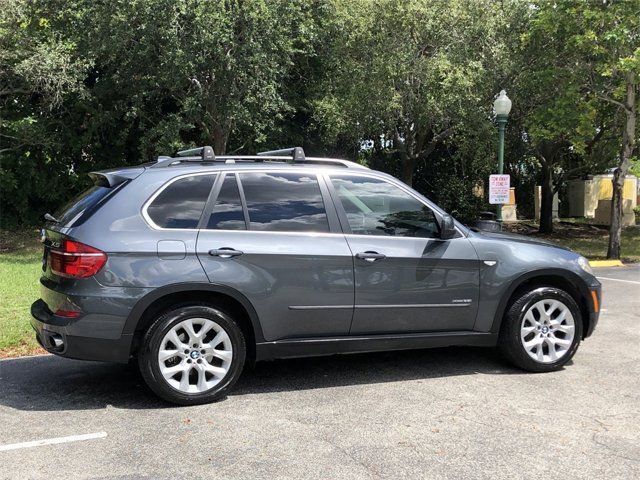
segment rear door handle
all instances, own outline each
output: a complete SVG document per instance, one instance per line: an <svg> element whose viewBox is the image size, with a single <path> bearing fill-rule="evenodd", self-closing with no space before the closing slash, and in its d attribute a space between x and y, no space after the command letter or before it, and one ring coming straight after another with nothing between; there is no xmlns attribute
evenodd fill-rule
<svg viewBox="0 0 640 480"><path fill-rule="evenodd" d="M243 252L232 248L224 247L219 249L213 249L208 252L210 256L216 256L222 258L229 258L239 256L243 254Z"/></svg>
<svg viewBox="0 0 640 480"><path fill-rule="evenodd" d="M362 252L355 254L356 258L360 259L364 259L366 261L371 263L381 259L383 259L387 257L383 254L373 251L365 251L367 252Z"/></svg>

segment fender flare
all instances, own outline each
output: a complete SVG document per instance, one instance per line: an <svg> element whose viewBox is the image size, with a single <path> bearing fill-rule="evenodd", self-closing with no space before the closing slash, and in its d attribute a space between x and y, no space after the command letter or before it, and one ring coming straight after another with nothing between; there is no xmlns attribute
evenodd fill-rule
<svg viewBox="0 0 640 480"><path fill-rule="evenodd" d="M129 334L130 335L134 334L137 326L146 309L156 301L166 296L178 293L184 293L196 291L204 291L221 294L228 296L239 302L248 314L251 323L254 331L256 342L260 342L264 341L264 337L257 313L251 302L240 292L230 287L218 284L197 282L181 282L160 287L147 294L138 301L133 308L128 316L123 329L123 335Z"/></svg>
<svg viewBox="0 0 640 480"><path fill-rule="evenodd" d="M524 273L513 280L502 296L495 314L493 323L490 331L494 333L498 333L509 301L515 291L527 282L535 278L542 278L551 276L556 277L560 277L567 281L574 287L576 292L585 303L587 307L587 313L590 313L590 290L588 285L585 280L575 273L565 269L555 268L545 268ZM581 311L583 307L580 302L577 302ZM590 321L588 316L583 321Z"/></svg>

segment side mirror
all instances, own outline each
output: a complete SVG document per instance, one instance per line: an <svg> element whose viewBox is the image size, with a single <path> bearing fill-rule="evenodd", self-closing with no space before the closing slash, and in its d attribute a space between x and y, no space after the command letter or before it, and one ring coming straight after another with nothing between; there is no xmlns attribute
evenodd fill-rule
<svg viewBox="0 0 640 480"><path fill-rule="evenodd" d="M441 221L440 238L445 240L455 237L456 233L454 222L453 218L448 214L444 214Z"/></svg>

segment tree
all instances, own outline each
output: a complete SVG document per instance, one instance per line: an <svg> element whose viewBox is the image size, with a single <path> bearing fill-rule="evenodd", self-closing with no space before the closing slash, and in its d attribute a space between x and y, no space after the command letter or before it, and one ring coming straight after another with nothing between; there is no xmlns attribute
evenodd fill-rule
<svg viewBox="0 0 640 480"><path fill-rule="evenodd" d="M462 125L471 117L487 117L490 97L483 94L487 85L488 73L482 59L493 55L494 17L491 2L464 1L442 2L388 0L358 2L333 2L336 10L334 23L331 27L334 45L325 80L325 95L315 103L316 117L326 126L330 137L337 138L338 133L346 133L358 143L364 142L373 148L390 149L397 155L401 166L400 177L411 186L417 168L427 163L436 150L454 135L463 131Z"/></svg>
<svg viewBox="0 0 640 480"><path fill-rule="evenodd" d="M8 0L0 13L0 82L2 173L3 221L35 221L37 217L86 185L88 171L120 165L136 164L190 145L212 144L219 155L228 149L253 151L292 109L283 93L294 59L306 56L313 20L308 1L294 4L272 0L143 0L108 2L45 0Z"/></svg>
<svg viewBox="0 0 640 480"><path fill-rule="evenodd" d="M630 68L625 74L625 87L624 100L621 105L624 115L624 123L622 137L620 159L613 175L613 188L611 210L610 233L607 254L607 258L619 259L621 252L621 234L623 207L622 198L625 178L629 171L633 154L636 147L636 132L637 110L636 92L638 88L637 74ZM637 51L638 60L640 60L640 47Z"/></svg>
<svg viewBox="0 0 640 480"><path fill-rule="evenodd" d="M619 259L622 209L622 190L636 144L637 130L636 124L638 77L640 73L640 0L618 1L604 0L600 2L576 2L540 3L534 24L540 27L539 32L556 45L560 42L561 48L548 50L554 58L561 59L565 66L559 69L572 77L569 85L577 87L582 97L581 104L591 104L592 112L608 112L609 116L602 121L609 128L614 128L618 122L623 133L618 138L619 158L617 167L614 171L609 244L607 257ZM606 127L600 124L593 139L601 137ZM581 108L577 103L576 110ZM560 130L568 131L566 127Z"/></svg>
<svg viewBox="0 0 640 480"><path fill-rule="evenodd" d="M102 2L83 0L5 0L0 11L0 182L3 223L30 222L89 183L85 173L102 168L139 163L186 146L211 144L218 154L299 145L314 153L353 157L402 178L450 210L468 217L488 205L472 193L496 169L496 133L490 112L493 95L504 87L515 102L507 130L508 145L505 166L520 189L543 179L542 230L551 230L551 200L569 176L598 170L613 158L619 157L615 191L618 196L627 163L633 159L638 126L632 127L637 110L638 0L599 3L456 0L445 2L390 0L344 0L284 2L277 0L141 0ZM614 199L614 216L620 204Z"/></svg>
<svg viewBox="0 0 640 480"><path fill-rule="evenodd" d="M62 139L64 104L72 98L81 98L87 94L82 80L91 62L80 54L75 40L57 28L59 23L73 5L59 5L55 2L14 0L6 0L0 10L0 187L2 193L2 222L34 221L40 199L57 199L61 202L66 196L67 182L63 181L64 187L58 188L57 182L69 171L67 158L59 153L63 143Z"/></svg>
<svg viewBox="0 0 640 480"><path fill-rule="evenodd" d="M638 134L637 125L638 91L640 84L640 1L616 2L607 0L599 4L588 4L580 5L574 11L578 19L583 18L580 31L576 38L576 42L584 51L592 66L589 81L590 90L597 99L616 107L616 114L622 117L621 122L620 150L617 166L613 174L613 190L611 208L610 233L607 254L607 258L619 259L621 252L620 244L622 223L622 194L626 175L629 171L636 146Z"/></svg>
<svg viewBox="0 0 640 480"><path fill-rule="evenodd" d="M111 3L95 5L87 14L96 19L88 21L94 25L85 41L97 54L96 77L105 77L110 90L126 93L126 105L136 113L155 112L152 116L142 120L145 125L146 143L175 146L186 139L196 144L212 144L217 155L225 153L232 135L240 131L249 132L250 138L234 141L235 149L260 140L264 134L289 108L283 98L283 82L292 64L292 56L304 48L305 17L302 5L274 0L222 0L210 1L186 0L141 0L119 4L115 13Z"/></svg>
<svg viewBox="0 0 640 480"><path fill-rule="evenodd" d="M575 45L576 26L574 13L568 11L570 3L541 2L530 6L527 32L522 34L518 60L514 65L514 102L516 119L522 124L524 140L530 155L536 159L539 166L541 185L540 232L549 233L553 231L552 210L554 196L568 176L589 171L599 166L600 160L591 154L596 145L603 140L611 123L607 118L602 116L597 104L586 88L588 65Z"/></svg>

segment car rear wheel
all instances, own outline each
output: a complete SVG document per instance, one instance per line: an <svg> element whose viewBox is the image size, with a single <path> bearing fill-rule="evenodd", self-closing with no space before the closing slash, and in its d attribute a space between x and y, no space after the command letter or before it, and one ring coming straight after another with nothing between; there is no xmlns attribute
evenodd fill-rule
<svg viewBox="0 0 640 480"><path fill-rule="evenodd" d="M138 358L140 370L147 384L159 396L168 401L183 405L191 405L212 402L225 396L241 374L246 355L246 347L244 337L241 330L232 317L221 310L208 305L186 305L174 309L162 315L153 323L144 336L141 351Z"/></svg>
<svg viewBox="0 0 640 480"><path fill-rule="evenodd" d="M504 319L499 340L499 347L506 358L522 369L534 372L545 372L559 370L573 357L580 343L583 325L580 310L574 299L566 292L560 289L551 287L540 287L524 293L511 305Z"/></svg>

